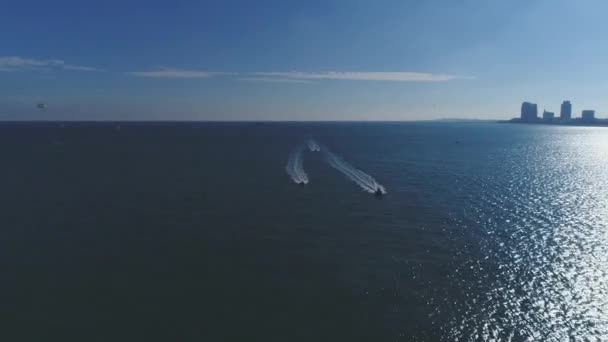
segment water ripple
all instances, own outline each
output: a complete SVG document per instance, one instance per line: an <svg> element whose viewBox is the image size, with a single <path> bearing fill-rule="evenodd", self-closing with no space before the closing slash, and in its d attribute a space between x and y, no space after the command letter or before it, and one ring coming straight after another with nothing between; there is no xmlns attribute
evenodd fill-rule
<svg viewBox="0 0 608 342"><path fill-rule="evenodd" d="M603 131L582 131L576 138L523 146L518 144L508 151L507 158L495 159L488 157L488 169L471 178L469 186L481 187L482 197L477 190L466 201L467 212L462 224L463 228L478 227L482 258L471 258L456 269L453 278L463 290L464 305L452 307L454 317L445 329L445 340L464 341L602 341L608 336L608 215L608 143L608 138Z"/></svg>

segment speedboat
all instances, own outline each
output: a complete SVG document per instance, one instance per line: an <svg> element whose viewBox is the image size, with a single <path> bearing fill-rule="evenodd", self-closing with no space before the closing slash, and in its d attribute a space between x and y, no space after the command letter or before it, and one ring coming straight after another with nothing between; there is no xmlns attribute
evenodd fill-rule
<svg viewBox="0 0 608 342"><path fill-rule="evenodd" d="M377 188L374 193L374 194L376 197L380 197L384 195L383 191L379 188Z"/></svg>

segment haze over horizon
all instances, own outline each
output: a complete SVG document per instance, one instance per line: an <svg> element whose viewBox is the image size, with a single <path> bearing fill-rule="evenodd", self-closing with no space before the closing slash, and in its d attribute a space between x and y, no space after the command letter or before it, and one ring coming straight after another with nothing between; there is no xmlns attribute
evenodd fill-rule
<svg viewBox="0 0 608 342"><path fill-rule="evenodd" d="M366 1L201 1L187 0L174 2L140 1L89 3L61 0L53 2L25 1L5 3L0 18L0 120L428 120L446 118L483 119L507 119L517 115L522 101L533 101L542 109L558 112L562 100L572 100L574 117L583 109L596 109L599 118L608 114L608 71L604 61L608 54L608 46L597 44L605 35L604 17L608 4L599 0L475 1L385 1L373 4ZM47 110L36 108L38 102L47 103Z"/></svg>

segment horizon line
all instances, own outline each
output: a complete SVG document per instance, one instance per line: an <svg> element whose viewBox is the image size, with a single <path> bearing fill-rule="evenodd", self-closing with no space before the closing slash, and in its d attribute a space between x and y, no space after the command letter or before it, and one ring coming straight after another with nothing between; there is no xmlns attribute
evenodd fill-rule
<svg viewBox="0 0 608 342"><path fill-rule="evenodd" d="M210 120L188 119L169 120L161 119L144 119L136 120L130 119L126 120L118 119L79 119L75 120L51 119L23 119L19 120L5 119L0 119L0 123L28 123L32 122L47 123L106 123L124 122L129 123L149 122L184 123L194 123L199 122L203 123L207 122L212 123L288 123L295 122L299 123L316 122L322 123L327 122L409 122L422 122L445 121L497 122L506 120L502 119L448 118L439 118L435 119L414 119L392 120L369 120L365 119L351 120L346 119L324 120L279 120L272 119L250 120Z"/></svg>

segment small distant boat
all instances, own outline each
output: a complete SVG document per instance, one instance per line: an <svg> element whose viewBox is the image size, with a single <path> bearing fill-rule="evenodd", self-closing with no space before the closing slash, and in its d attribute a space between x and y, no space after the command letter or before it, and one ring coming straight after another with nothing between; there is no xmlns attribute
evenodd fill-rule
<svg viewBox="0 0 608 342"><path fill-rule="evenodd" d="M43 103L39 103L35 106L39 109L46 109L46 105Z"/></svg>
<svg viewBox="0 0 608 342"><path fill-rule="evenodd" d="M374 193L375 196L378 197L382 197L384 195L383 191L379 188L377 188Z"/></svg>
<svg viewBox="0 0 608 342"><path fill-rule="evenodd" d="M301 182L296 183L301 186L305 186L307 184L303 181L299 181Z"/></svg>

